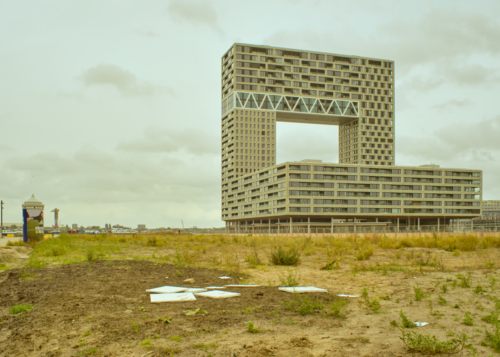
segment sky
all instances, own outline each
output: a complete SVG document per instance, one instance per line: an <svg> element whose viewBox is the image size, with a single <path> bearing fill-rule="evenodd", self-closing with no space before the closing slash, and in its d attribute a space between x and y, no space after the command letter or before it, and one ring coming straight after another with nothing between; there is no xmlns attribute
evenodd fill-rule
<svg viewBox="0 0 500 357"><path fill-rule="evenodd" d="M500 2L496 1L315 0L229 1L172 0L168 1L86 0L0 1L0 197L4 202L4 222L21 223L23 203L33 194L45 204L47 227L54 222L48 211L58 207L62 224L97 225L108 223L136 227L139 223L152 227L180 227L182 219L186 227L221 227L220 164L220 59L233 43L238 42L389 59L395 61L396 107L396 165L419 165L433 163L443 167L481 169L484 173L483 199L500 199L500 98ZM329 126L277 123L277 163L311 158L338 163L338 127Z"/></svg>

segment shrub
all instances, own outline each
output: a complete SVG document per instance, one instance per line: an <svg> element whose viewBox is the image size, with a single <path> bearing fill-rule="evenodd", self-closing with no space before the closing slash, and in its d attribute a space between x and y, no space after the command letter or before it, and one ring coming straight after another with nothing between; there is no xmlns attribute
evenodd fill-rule
<svg viewBox="0 0 500 357"><path fill-rule="evenodd" d="M301 253L299 249L295 246L291 246L290 248L286 249L280 246L272 249L270 255L270 263L275 265L296 266L301 263Z"/></svg>

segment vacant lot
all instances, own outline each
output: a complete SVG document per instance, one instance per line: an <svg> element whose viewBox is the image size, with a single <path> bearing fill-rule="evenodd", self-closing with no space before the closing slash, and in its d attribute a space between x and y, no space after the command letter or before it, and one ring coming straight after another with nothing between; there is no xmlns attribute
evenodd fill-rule
<svg viewBox="0 0 500 357"><path fill-rule="evenodd" d="M458 352L455 356L495 356L500 351L499 294L500 238L444 237L432 236L417 238L288 238L168 235L164 236L64 236L39 243L34 247L0 247L0 330L0 356L300 356L420 356L422 351ZM193 278L196 286L221 285L220 275L230 275L230 283L255 283L262 287L228 289L242 293L241 297L222 299L199 298L192 302L151 304L146 289L164 285L183 285L183 280ZM278 286L296 284L326 288L329 292L296 295L279 291ZM296 265L278 266L269 261L273 253L276 262L300 258ZM421 327L412 327L414 321L429 323ZM340 298L336 294L359 295Z"/></svg>

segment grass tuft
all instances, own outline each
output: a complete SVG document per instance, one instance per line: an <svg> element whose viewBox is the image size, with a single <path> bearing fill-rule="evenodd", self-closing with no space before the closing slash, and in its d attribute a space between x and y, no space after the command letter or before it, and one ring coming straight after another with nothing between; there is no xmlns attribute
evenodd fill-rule
<svg viewBox="0 0 500 357"><path fill-rule="evenodd" d="M17 314L19 314L23 312L29 312L34 306L28 303L26 304L18 304L13 306L9 309L8 314L12 315Z"/></svg>
<svg viewBox="0 0 500 357"><path fill-rule="evenodd" d="M269 259L271 264L275 265L296 266L301 263L301 252L299 248L293 245L287 249L286 249L281 246L274 247L271 251Z"/></svg>
<svg viewBox="0 0 500 357"><path fill-rule="evenodd" d="M302 315L311 315L316 313L321 310L326 306L322 302L314 300L310 300L307 296L302 297L298 294L293 294L295 295L293 300L285 301L282 303L288 311L296 312Z"/></svg>
<svg viewBox="0 0 500 357"><path fill-rule="evenodd" d="M264 332L261 330L255 327L253 322L247 322L247 332L255 334Z"/></svg>

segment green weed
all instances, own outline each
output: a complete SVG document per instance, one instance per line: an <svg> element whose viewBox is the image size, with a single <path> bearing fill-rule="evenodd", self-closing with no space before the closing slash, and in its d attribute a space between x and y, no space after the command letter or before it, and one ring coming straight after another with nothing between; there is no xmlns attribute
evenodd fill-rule
<svg viewBox="0 0 500 357"><path fill-rule="evenodd" d="M473 292L473 293L478 295L485 292L485 291L482 287L481 285L477 285Z"/></svg>
<svg viewBox="0 0 500 357"><path fill-rule="evenodd" d="M470 312L466 311L468 312L465 312L464 319L462 321L463 324L468 326L472 326L474 325L474 321L472 317Z"/></svg>
<svg viewBox="0 0 500 357"><path fill-rule="evenodd" d="M470 288L472 283L471 284L470 274L470 273L466 275L460 274L457 275L457 279L459 280L458 286L462 287L463 288Z"/></svg>
<svg viewBox="0 0 500 357"><path fill-rule="evenodd" d="M96 354L98 349L97 347L93 347L88 349L78 351L77 354L79 356L86 356Z"/></svg>
<svg viewBox="0 0 500 357"><path fill-rule="evenodd" d="M364 288L361 296L362 296L365 307L375 313L376 313L381 309L381 305L379 299L377 298L370 299L366 288Z"/></svg>
<svg viewBox="0 0 500 357"><path fill-rule="evenodd" d="M327 316L331 317L340 318L346 318L349 312L345 311L348 304L348 302L344 300L338 299L336 299L336 301L332 303L328 306Z"/></svg>
<svg viewBox="0 0 500 357"><path fill-rule="evenodd" d="M293 300L286 301L282 303L287 310L298 313L302 315L308 315L315 314L318 310L322 310L325 306L322 302L311 300L306 296L302 297L296 293Z"/></svg>
<svg viewBox="0 0 500 357"><path fill-rule="evenodd" d="M440 295L438 295L438 300L439 304L444 305L448 304L447 303L447 300Z"/></svg>
<svg viewBox="0 0 500 357"><path fill-rule="evenodd" d="M184 310L184 312L186 316L190 316L194 315L198 313L202 314L206 314L207 312L206 310L202 310L199 308L195 309L197 310Z"/></svg>
<svg viewBox="0 0 500 357"><path fill-rule="evenodd" d="M194 348L203 350L204 352L208 352L210 348L211 349L216 349L217 347L217 343L215 342L211 342L213 343L208 343L206 344L202 343L198 343L194 345Z"/></svg>
<svg viewBox="0 0 500 357"><path fill-rule="evenodd" d="M38 274L32 274L30 273L26 270L23 270L18 273L19 280L32 280L37 278L38 276Z"/></svg>
<svg viewBox="0 0 500 357"><path fill-rule="evenodd" d="M250 333L256 334L257 333L262 333L263 331L255 327L253 322L247 322L247 331Z"/></svg>
<svg viewBox="0 0 500 357"><path fill-rule="evenodd" d="M394 321L390 324L401 331L402 335L400 338L407 347L410 352L419 352L423 354L453 354L462 351L469 337L464 334L459 335L459 337L444 341L440 341L434 336L420 334L413 331L407 332L403 322L400 324ZM400 316L402 318L401 313Z"/></svg>
<svg viewBox="0 0 500 357"><path fill-rule="evenodd" d="M28 303L26 304L18 304L13 306L9 309L8 314L12 315L14 314L18 314L24 312L29 312L34 306Z"/></svg>
<svg viewBox="0 0 500 357"><path fill-rule="evenodd" d="M286 270L286 272L282 274L279 274L280 285L282 286L289 287L295 287L300 285L300 278L301 280L299 273L292 270Z"/></svg>
<svg viewBox="0 0 500 357"><path fill-rule="evenodd" d="M178 342L180 342L184 339L180 336L169 336L167 337L173 341Z"/></svg>
<svg viewBox="0 0 500 357"><path fill-rule="evenodd" d="M140 342L140 346L143 347L148 348L148 349L152 347L152 340L150 339L146 339Z"/></svg>
<svg viewBox="0 0 500 357"><path fill-rule="evenodd" d="M425 296L424 292L418 287L418 285L414 287L413 287L415 295L415 300L417 301L421 301Z"/></svg>

